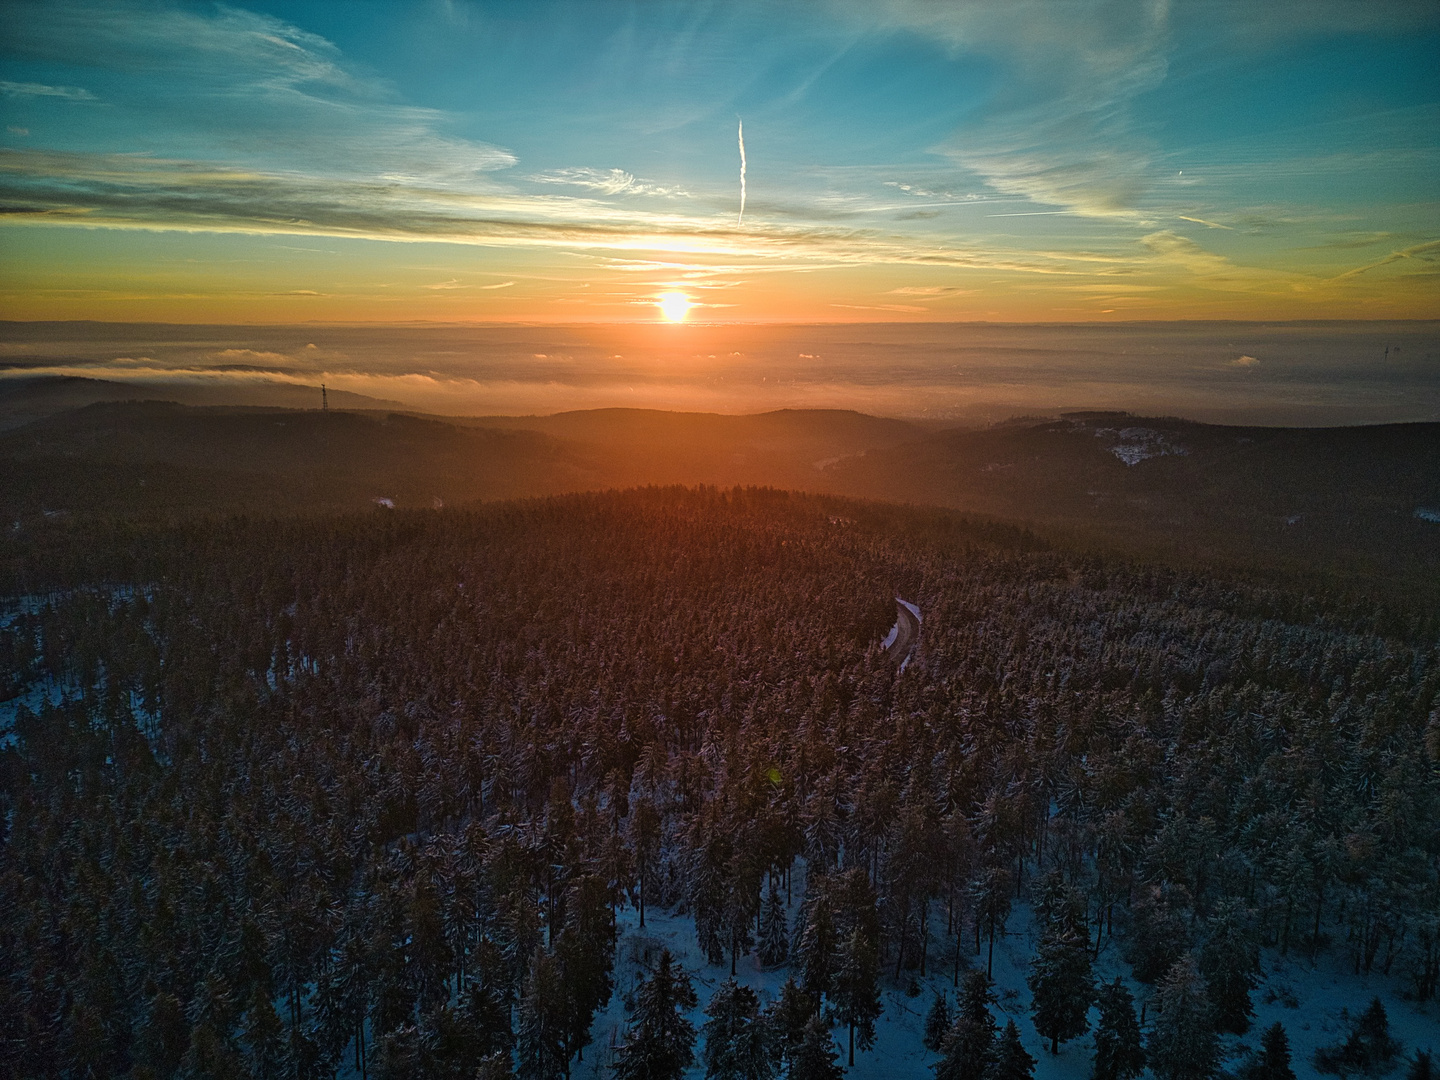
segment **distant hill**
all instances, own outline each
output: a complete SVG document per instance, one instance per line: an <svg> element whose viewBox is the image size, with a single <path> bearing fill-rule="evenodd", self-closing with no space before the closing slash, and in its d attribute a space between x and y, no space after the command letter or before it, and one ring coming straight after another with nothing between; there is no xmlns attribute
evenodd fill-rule
<svg viewBox="0 0 1440 1080"><path fill-rule="evenodd" d="M1440 585L1440 424L1318 429L1240 428L1101 412L1017 420L985 430L936 430L852 412L789 410L742 417L617 409L528 417L440 418L381 411L200 408L160 402L95 403L0 433L0 520L23 523L49 514L182 515L223 512L306 513L364 507L381 497L403 508L653 484L768 486L945 507L1028 524L1055 536L1154 556L1248 567L1287 567L1391 587L1440 589Z"/></svg>
<svg viewBox="0 0 1440 1080"><path fill-rule="evenodd" d="M1314 429L1235 427L1087 412L1052 421L1010 424L983 431L949 431L846 459L825 470L826 490L866 497L952 507L1064 529L1075 535L1172 556L1177 553L1240 564L1309 563L1340 574L1440 580L1440 527L1416 513L1440 504L1440 423Z"/></svg>
<svg viewBox="0 0 1440 1080"><path fill-rule="evenodd" d="M321 388L265 379L250 381L228 380L222 385L168 381L132 382L57 375L19 376L0 378L0 431L18 427L52 415L99 402L163 400L195 406L231 406L300 409L320 409ZM328 393L330 407L352 409L405 409L401 403L331 388Z"/></svg>

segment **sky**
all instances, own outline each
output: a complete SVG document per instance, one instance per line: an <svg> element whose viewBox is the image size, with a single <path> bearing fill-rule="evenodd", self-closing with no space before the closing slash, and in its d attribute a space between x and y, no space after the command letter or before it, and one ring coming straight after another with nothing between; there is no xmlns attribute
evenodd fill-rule
<svg viewBox="0 0 1440 1080"><path fill-rule="evenodd" d="M1440 5L1430 0L820 0L695 2L576 0L200 4L67 3L4 3L0 59L0 318L198 323L542 323L1091 322L1151 320L1430 319L1440 314Z"/></svg>

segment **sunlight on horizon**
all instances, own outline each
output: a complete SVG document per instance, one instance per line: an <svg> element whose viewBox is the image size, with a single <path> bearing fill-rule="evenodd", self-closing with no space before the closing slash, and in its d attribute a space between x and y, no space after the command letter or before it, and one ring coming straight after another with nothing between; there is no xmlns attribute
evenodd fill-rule
<svg viewBox="0 0 1440 1080"><path fill-rule="evenodd" d="M686 294L679 292L669 292L663 294L657 299L656 303L665 319L670 322L677 323L684 321L689 310L695 305Z"/></svg>

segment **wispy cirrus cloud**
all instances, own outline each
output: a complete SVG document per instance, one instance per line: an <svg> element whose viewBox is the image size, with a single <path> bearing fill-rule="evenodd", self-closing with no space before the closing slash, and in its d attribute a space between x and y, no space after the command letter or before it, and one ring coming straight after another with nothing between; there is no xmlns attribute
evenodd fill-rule
<svg viewBox="0 0 1440 1080"><path fill-rule="evenodd" d="M1162 156L1152 131L1139 114L1138 100L1166 80L1175 42L1196 31L1219 38L1232 53L1269 48L1281 40L1355 33L1403 34L1434 29L1440 21L1440 6L1408 0L1275 0L1261 5L1245 0L1202 0L1182 5L1166 0L1006 0L830 0L850 20L875 28L923 34L956 54L981 56L1004 66L1004 80L983 106L936 149L978 176L993 190L1095 217L1143 222L1154 218L1158 189L1177 178L1157 175ZM1254 165L1238 164L1243 176L1254 176ZM1333 122L1348 125L1354 118L1341 116ZM921 189L896 185L920 195Z"/></svg>
<svg viewBox="0 0 1440 1080"><path fill-rule="evenodd" d="M0 95L13 98L34 97L52 97L75 101L96 101L95 95L83 88L64 86L55 86L37 83L4 81L0 79Z"/></svg>
<svg viewBox="0 0 1440 1080"><path fill-rule="evenodd" d="M1092 264L1123 261L1125 255L1090 252L1030 251L938 241L926 243L876 230L825 225L754 222L741 229L718 217L651 212L593 199L499 191L462 192L443 186L272 173L195 161L8 149L0 151L0 203L10 219L98 226L251 233L309 235L515 246L666 251L759 262L786 259L826 265L905 264L969 267L1042 274L1070 274Z"/></svg>
<svg viewBox="0 0 1440 1080"><path fill-rule="evenodd" d="M280 168L304 174L472 183L483 174L514 165L514 155L502 148L445 133L452 119L441 111L401 104L386 81L353 70L330 41L271 16L223 6L207 11L129 2L98 3L35 1L10 4L5 53L25 61L88 68L105 87L104 99L120 118L154 126L160 120L170 151L192 159ZM70 149L97 149L95 132L76 130L67 139Z"/></svg>
<svg viewBox="0 0 1440 1080"><path fill-rule="evenodd" d="M1440 259L1440 240L1432 240L1392 252L1382 258L1354 268L1332 278L1330 282L1339 282L1348 280L1382 267L1405 260L1418 260L1425 263L1433 263Z"/></svg>
<svg viewBox="0 0 1440 1080"><path fill-rule="evenodd" d="M568 186L596 192L603 195L630 195L675 198L688 197L691 193L677 186L665 186L641 179L626 171L616 168L605 170L583 167L574 167L537 174L527 177L531 182L543 184Z"/></svg>
<svg viewBox="0 0 1440 1080"><path fill-rule="evenodd" d="M1130 106L1136 96L1160 84L1166 73L1170 26L1167 0L1127 0L1057 4L1028 0L1003 4L938 2L934 0L885 0L866 5L867 19L931 37L954 51L991 55L1007 65L1009 77L1004 92L996 95L973 121L939 148L954 161L978 174L994 190L1098 217L1135 216L1144 192L1153 147L1134 120Z"/></svg>

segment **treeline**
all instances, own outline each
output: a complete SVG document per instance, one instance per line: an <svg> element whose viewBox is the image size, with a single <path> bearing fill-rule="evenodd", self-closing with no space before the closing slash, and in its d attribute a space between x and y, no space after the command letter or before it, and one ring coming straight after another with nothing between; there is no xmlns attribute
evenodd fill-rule
<svg viewBox="0 0 1440 1080"><path fill-rule="evenodd" d="M59 528L52 549L12 551L11 576L31 586L0 634L8 693L58 686L63 702L20 709L0 759L5 834L0 854L0 1053L9 1072L36 1076L330 1076L343 1064L373 1076L568 1075L613 993L617 911L684 907L708 961L731 968L752 950L791 979L766 1022L739 986L717 1004L702 1057L710 1075L832 1075L831 1023L849 1056L870 1046L884 984L984 967L1018 897L1034 902L1043 932L1031 973L1036 1029L1055 1046L1086 1032L1093 958L1114 941L1164 1009L1148 1034L1156 1075L1172 1075L1155 1034L1191 1007L1203 1032L1247 1030L1260 950L1341 951L1355 970L1403 974L1419 999L1435 997L1440 966L1440 650L1384 620L1209 577L1053 551L1019 530L763 491L649 490L451 511L114 529L98 548ZM982 1076L1010 1052L999 1029L973 1043L943 1005L931 1038L943 1076ZM879 648L899 592L925 613L919 649L904 674ZM647 1027L641 994L620 1064L676 1043L664 1017ZM989 990L977 973L957 1000L977 1024ZM785 898L804 891L794 926Z"/></svg>

